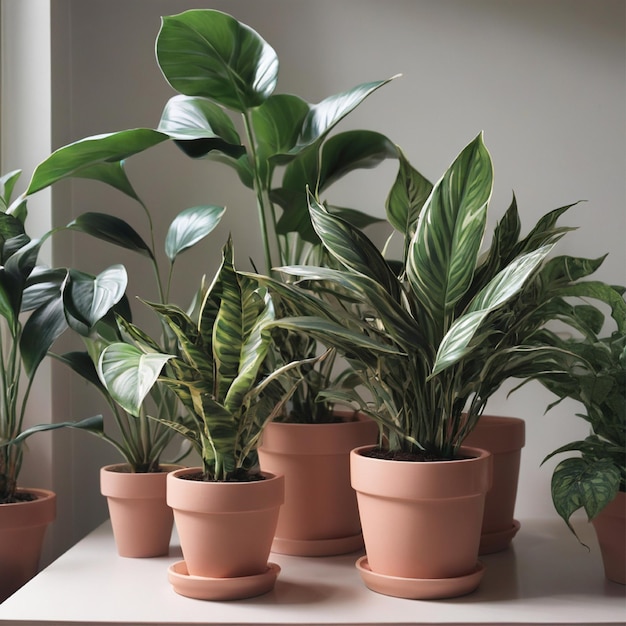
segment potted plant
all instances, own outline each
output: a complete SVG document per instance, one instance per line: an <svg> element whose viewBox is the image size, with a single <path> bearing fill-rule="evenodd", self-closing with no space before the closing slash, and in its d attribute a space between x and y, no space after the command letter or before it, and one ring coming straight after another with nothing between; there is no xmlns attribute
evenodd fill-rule
<svg viewBox="0 0 626 626"><path fill-rule="evenodd" d="M183 595L206 599L228 599L246 597L266 592L273 587L279 568L267 562L284 492L284 477L259 469L257 447L264 428L282 408L300 379L298 370L308 362L295 361L271 372L264 370L272 339L268 325L276 318L273 304L266 289L249 278L236 273L233 264L232 243L225 245L223 262L210 286L201 287L193 317L172 305L150 304L155 313L166 323L176 339L170 353L137 327L119 317L127 341L111 344L102 351L98 365L99 376L115 400L132 414L137 414L152 384L159 381L171 388L187 409L190 418L184 424L153 418L187 437L202 458L202 467L178 470L167 475L167 502L173 509L185 560L170 567L169 576L175 590ZM287 379L288 383L276 384L280 378Z"/></svg>
<svg viewBox="0 0 626 626"><path fill-rule="evenodd" d="M389 80L368 82L312 105L296 95L276 93L279 63L276 52L256 31L223 12L202 9L165 17L156 42L157 61L167 81L177 93L166 103L158 128L133 129L85 139L60 149L41 165L31 183L31 192L66 176L82 176L106 182L132 197L136 196L123 171L123 159L171 139L190 157L219 162L235 169L242 183L254 193L266 271L270 275L274 266L308 261L329 263L309 218L306 196L306 185L322 193L336 181L356 169L374 167L385 159L397 157L396 146L380 133L361 129L330 135L340 121ZM312 358L319 352L317 342L310 336L286 330L276 332L269 357L276 368L293 360L310 359L310 365L302 371L303 380L277 420L268 427L261 450L262 462L268 469L288 473L286 501L281 513L275 549L294 554L329 554L356 550L362 543L355 498L349 484L348 453L352 447L376 441L376 425L350 412L334 413L332 402L319 400L319 391L329 386L336 370L332 353L320 362ZM378 221L353 208L333 207L334 212L361 226ZM101 237L117 238L119 230L112 220L98 224ZM323 466L331 478L324 487L308 486L310 478L321 478L324 472L312 470ZM314 455L313 438L320 440L326 459ZM317 517L304 504L316 502ZM323 444L334 441L333 454ZM306 428L308 424L325 424L319 429ZM277 464L285 458L292 469ZM304 443L298 445L292 434Z"/></svg>
<svg viewBox="0 0 626 626"><path fill-rule="evenodd" d="M1 334L0 381L0 556L0 601L5 599L36 574L46 528L55 519L56 495L51 490L17 486L25 450L24 441L36 432L66 427L86 429L95 432L102 432L102 417L96 416L77 422L48 423L25 428L27 403L39 366L57 337L68 327L63 302L63 293L72 287L69 270L46 268L37 264L40 248L50 232L39 239L31 239L26 231L27 197L22 195L12 202L13 191L21 172L17 170L0 177L0 316L2 324Z"/></svg>
<svg viewBox="0 0 626 626"><path fill-rule="evenodd" d="M129 557L151 557L168 553L174 515L166 502L166 474L179 468L178 462L189 453L189 446L182 446L173 461L161 462L162 456L177 435L176 431L148 417L148 411L171 423L181 419L181 406L174 393L165 385L158 383L152 386L137 415L131 415L113 399L100 380L95 366L105 345L125 340L111 313L73 326L82 337L87 347L87 351L67 353L58 357L102 393L113 415L118 435L102 435L122 456L125 462L105 466L101 470L101 490L107 499L114 535L119 555ZM146 216L149 237L144 238L125 221L107 214L85 213L71 222L66 228L107 241L138 254L149 262L155 280L159 304L171 302L170 289L173 281L175 264L180 255L200 242L215 229L224 213L224 208L212 205L191 207L180 212L169 225L163 247L167 261L167 272L163 276L156 247L152 217L147 207L133 190L133 194ZM169 352L176 339L167 325L161 322L162 342L165 350ZM117 307L116 313L128 321L132 320L130 309ZM37 185L38 171L32 181Z"/></svg>
<svg viewBox="0 0 626 626"><path fill-rule="evenodd" d="M436 185L432 186L403 160L387 209L389 222L404 235L403 263L388 263L362 232L328 211L311 195L310 208L313 225L328 251L342 264L343 270L298 265L280 269L299 280L297 288L265 277L256 278L298 309L301 317L280 320L280 325L311 333L344 354L370 396L362 397L355 388L327 390L326 395L357 407L378 422L386 444L376 451L365 447L352 452L352 483L357 491L367 554L357 565L367 585L378 591L406 597L442 597L470 592L478 584L482 571L477 559L485 496L490 483L489 458L484 453L461 446L476 424L490 395L508 376L528 376L535 356L548 360L548 347L530 341L545 321L561 313L559 297L575 291L565 280L527 310L517 308L525 288L538 288L537 278L549 251L566 230L554 227L557 218L567 207L551 213L529 235L512 246L520 231L498 225L489 251L479 256L492 184L492 163L480 135L464 149ZM409 477L407 491L428 501L449 496L434 508L445 512L444 520L399 520L400 511L409 506L396 471ZM351 346L344 333L358 331L397 349L392 353L370 352ZM453 473L473 482L473 492L463 498L472 510L452 513L453 498L460 495ZM334 307L304 289L313 284L332 296ZM426 476L415 477L415 471L439 478L430 488ZM382 514L384 500L393 505L392 511ZM410 527L410 538L397 530ZM426 564L431 556L440 558L438 563ZM423 500L418 511L430 510Z"/></svg>
<svg viewBox="0 0 626 626"><path fill-rule="evenodd" d="M590 433L585 439L566 444L548 455L545 460L563 453L578 453L560 461L553 471L551 486L552 499L557 512L576 536L569 519L575 511L583 509L596 530L607 579L626 585L626 332L626 316L614 316L618 329L608 336L601 336L603 314L597 309L595 333L591 328L586 336L564 339L551 331L548 338L560 352L560 369L542 373L537 379L559 398L550 408L567 398L583 404L584 413L576 415L589 423Z"/></svg>

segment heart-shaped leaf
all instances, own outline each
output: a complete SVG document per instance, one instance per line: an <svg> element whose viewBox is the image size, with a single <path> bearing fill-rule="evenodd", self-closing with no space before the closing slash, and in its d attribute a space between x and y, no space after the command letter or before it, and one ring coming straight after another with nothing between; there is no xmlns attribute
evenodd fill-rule
<svg viewBox="0 0 626 626"><path fill-rule="evenodd" d="M264 41L257 32L228 15L215 10L190 10L177 15L164 17L156 44L157 59L164 76L173 88L184 95L206 97L229 109L242 112L260 105L270 96L276 86L278 71L278 58L272 47Z"/></svg>
<svg viewBox="0 0 626 626"><path fill-rule="evenodd" d="M115 343L106 347L101 353L97 367L100 379L114 400L126 411L132 415L138 415L144 400L157 380L164 366L172 357L171 355L148 353L144 353L134 346L123 343Z"/></svg>

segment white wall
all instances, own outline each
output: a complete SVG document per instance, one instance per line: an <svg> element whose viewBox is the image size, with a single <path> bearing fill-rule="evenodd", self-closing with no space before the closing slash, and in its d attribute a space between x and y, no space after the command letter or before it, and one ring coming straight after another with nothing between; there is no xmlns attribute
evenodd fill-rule
<svg viewBox="0 0 626 626"><path fill-rule="evenodd" d="M380 130L402 146L412 163L431 179L437 179L460 149L482 129L494 160L496 174L491 223L503 214L515 190L524 225L528 228L546 211L577 200L586 200L563 221L580 228L559 246L559 252L594 257L610 252L598 278L624 284L626 261L623 239L626 228L626 154L625 4L620 0L383 0L262 0L199 2L195 0L53 0L53 85L54 137L57 145L91 134L157 123L164 103L172 93L159 72L152 53L161 15L207 6L227 11L259 31L276 49L282 62L278 91L294 92L313 102L364 81L404 74L374 96L340 126ZM197 267L212 273L227 233L232 229L242 268L249 255L261 257L254 201L230 172L220 165L189 161L171 145L165 145L129 161L130 175L147 204L164 217L159 227L160 237L175 212L201 202L228 204L227 217L203 253L191 253L181 269L175 295L185 301L196 287ZM553 514L549 497L550 467L538 467L546 453L585 431L571 416L576 407L566 404L543 416L549 397L538 387L529 387L507 399L504 392L494 398L488 412L526 417L528 433L518 504L518 517ZM112 456L100 442L73 436L76 470L76 538L105 516L104 504L97 492L97 466ZM84 210L116 211L143 229L140 212L120 195L90 183L80 182L61 189L53 207L55 223L63 223ZM337 188L334 199L383 216L384 198L396 171L390 164L372 173L354 176ZM113 259L110 248L76 236L58 241L57 262L69 262L95 272L118 260L131 263L125 254ZM64 407L76 418L95 411L94 400L79 382L65 378L64 402L55 398L55 411ZM134 274L130 289L149 297L144 270Z"/></svg>

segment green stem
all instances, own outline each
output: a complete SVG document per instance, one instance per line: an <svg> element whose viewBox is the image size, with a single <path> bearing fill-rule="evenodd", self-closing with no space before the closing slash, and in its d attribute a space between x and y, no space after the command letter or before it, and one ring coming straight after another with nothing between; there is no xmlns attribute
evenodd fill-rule
<svg viewBox="0 0 626 626"><path fill-rule="evenodd" d="M265 259L266 270L267 276L271 275L271 271L274 266L268 227L268 212L273 220L274 232L276 235L276 244L278 251L279 258L282 259L281 245L276 232L276 222L274 210L267 191L267 185L264 185L261 178L260 167L252 123L249 112L247 110L243 115L244 126L251 154L251 164L253 172L253 183L256 196L258 213L260 222Z"/></svg>

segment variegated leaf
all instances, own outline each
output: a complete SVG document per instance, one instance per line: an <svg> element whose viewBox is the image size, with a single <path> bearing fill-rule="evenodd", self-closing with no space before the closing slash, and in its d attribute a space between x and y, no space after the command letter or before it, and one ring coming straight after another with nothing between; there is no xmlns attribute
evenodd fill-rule
<svg viewBox="0 0 626 626"><path fill-rule="evenodd" d="M400 286L397 278L376 247L363 233L344 220L330 213L309 193L309 209L313 225L317 234L328 251L342 264L349 269L360 274L368 276L379 282L382 286L396 301L400 301Z"/></svg>
<svg viewBox="0 0 626 626"><path fill-rule="evenodd" d="M432 341L438 341L445 332L449 311L464 294L471 283L484 233L486 221L487 205L491 195L493 178L491 159L480 134L460 154L434 188L419 218L415 234L409 245L407 268L409 283L420 304L433 333Z"/></svg>
<svg viewBox="0 0 626 626"><path fill-rule="evenodd" d="M549 253L553 246L548 245L516 259L496 275L475 297L470 303L466 313L455 321L441 341L433 369L433 376L457 362L471 350L470 345L478 328L488 314L519 292L529 277Z"/></svg>
<svg viewBox="0 0 626 626"><path fill-rule="evenodd" d="M98 374L102 382L116 402L126 411L132 415L138 415L140 411L143 401L158 378L164 365L171 359L173 355L155 354L145 354L135 347L124 343L116 343L108 346L103 350L97 364Z"/></svg>

